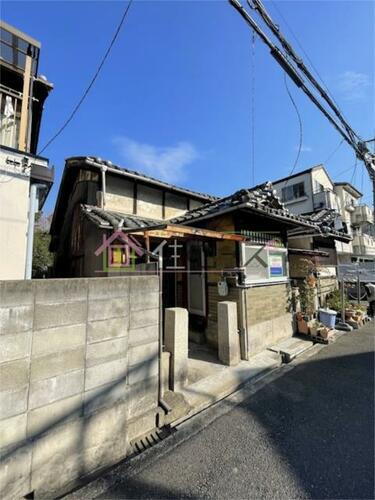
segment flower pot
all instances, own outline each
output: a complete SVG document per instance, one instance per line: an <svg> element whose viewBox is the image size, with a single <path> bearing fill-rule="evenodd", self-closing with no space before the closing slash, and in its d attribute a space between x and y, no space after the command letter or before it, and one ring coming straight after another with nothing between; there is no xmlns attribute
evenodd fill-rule
<svg viewBox="0 0 375 500"><path fill-rule="evenodd" d="M317 336L318 332L318 326L316 325L312 325L314 326L310 326L310 334L314 336Z"/></svg>
<svg viewBox="0 0 375 500"><path fill-rule="evenodd" d="M350 319L354 316L355 312L351 310L346 310L345 313L345 318L349 320Z"/></svg>
<svg viewBox="0 0 375 500"><path fill-rule="evenodd" d="M309 330L308 323L303 319L299 320L297 320L297 324L298 332L302 334L309 334Z"/></svg>
<svg viewBox="0 0 375 500"><path fill-rule="evenodd" d="M331 330L329 328L325 327L322 327L318 329L319 336L320 335L323 339L327 339L329 336Z"/></svg>

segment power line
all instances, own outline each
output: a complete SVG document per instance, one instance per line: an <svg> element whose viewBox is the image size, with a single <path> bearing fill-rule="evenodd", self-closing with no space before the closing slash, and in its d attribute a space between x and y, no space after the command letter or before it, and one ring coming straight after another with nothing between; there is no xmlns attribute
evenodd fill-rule
<svg viewBox="0 0 375 500"><path fill-rule="evenodd" d="M292 47L282 34L279 27L274 22L263 6L261 0L247 0L248 4L257 11L267 26L283 47L285 54L266 36L256 23L242 6L239 0L228 0L235 7L262 39L271 48L271 54L283 68L298 87L300 87L347 141L355 150L357 146L356 140L358 137L354 131L346 121L338 108L323 88L318 82L306 66L301 58L297 55ZM336 121L322 105L316 97L306 85L296 69L290 61L289 56L297 67L309 81L313 86L315 91L318 91L320 95L326 102L339 120L340 126Z"/></svg>
<svg viewBox="0 0 375 500"><path fill-rule="evenodd" d="M85 91L68 118L60 128L51 138L46 144L39 152L39 155L50 146L50 145L64 130L72 120L89 93L99 75L106 60L107 59L124 23L133 0L129 0L124 12L115 32L109 45L94 75Z"/></svg>
<svg viewBox="0 0 375 500"><path fill-rule="evenodd" d="M344 142L344 138L343 138L336 147L330 154L327 158L323 163L326 164L336 153L339 149L343 143Z"/></svg>
<svg viewBox="0 0 375 500"><path fill-rule="evenodd" d="M252 73L251 86L251 123L252 157L252 185L255 186L255 33L253 29L252 34L252 38L251 61L251 69Z"/></svg>
<svg viewBox="0 0 375 500"><path fill-rule="evenodd" d="M303 131L303 127L301 117L297 106L292 96L287 83L286 77L286 73L284 71L284 82L286 90L291 101L293 105L297 115L299 124L299 145L296 157L294 163L293 167L290 172L289 177L292 175L297 165L300 155L302 147ZM287 179L284 186L288 185L287 184L289 179Z"/></svg>
<svg viewBox="0 0 375 500"><path fill-rule="evenodd" d="M357 160L358 162L357 157L355 163L354 167L353 172L351 179L350 184L353 184L355 178L357 167Z"/></svg>
<svg viewBox="0 0 375 500"><path fill-rule="evenodd" d="M345 173L346 173L356 167L357 162L357 158L356 161L353 165L352 165L344 170L336 174L335 173L335 177L338 177Z"/></svg>
<svg viewBox="0 0 375 500"><path fill-rule="evenodd" d="M310 65L325 88L327 93L340 111L343 116L344 116L337 102L334 98L327 85L320 74L310 58L297 37L294 31L289 24L274 0L270 0L272 4L277 11L293 37L308 61Z"/></svg>

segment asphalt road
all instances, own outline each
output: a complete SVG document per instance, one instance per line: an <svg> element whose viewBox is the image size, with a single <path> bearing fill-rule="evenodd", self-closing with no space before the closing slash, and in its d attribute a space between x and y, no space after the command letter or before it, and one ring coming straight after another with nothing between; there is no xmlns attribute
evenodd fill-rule
<svg viewBox="0 0 375 500"><path fill-rule="evenodd" d="M375 324L371 323L359 332L347 334L292 369L285 369L281 376L237 405L224 402L208 410L184 426L170 438L154 448L130 465L124 463L74 494L71 498L114 498L119 499L158 498L226 498L276 499L285 498L374 499L374 344Z"/></svg>

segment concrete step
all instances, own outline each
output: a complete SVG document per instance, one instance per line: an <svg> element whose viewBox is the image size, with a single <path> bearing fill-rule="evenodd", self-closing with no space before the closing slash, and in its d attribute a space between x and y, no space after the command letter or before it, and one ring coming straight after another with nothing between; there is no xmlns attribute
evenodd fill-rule
<svg viewBox="0 0 375 500"><path fill-rule="evenodd" d="M284 362L288 363L307 350L313 347L314 343L310 340L298 337L292 337L282 341L274 345L269 347L268 350L274 353L281 355Z"/></svg>
<svg viewBox="0 0 375 500"><path fill-rule="evenodd" d="M215 372L204 378L194 383L187 386L181 391L185 400L190 407L190 411L185 418L190 417L199 412L207 408L216 402L226 397L234 392L243 384L248 381L257 379L281 365L281 356L269 351L264 351L252 357L250 361L241 361L238 365L234 366L215 365ZM184 419L180 418L178 424Z"/></svg>

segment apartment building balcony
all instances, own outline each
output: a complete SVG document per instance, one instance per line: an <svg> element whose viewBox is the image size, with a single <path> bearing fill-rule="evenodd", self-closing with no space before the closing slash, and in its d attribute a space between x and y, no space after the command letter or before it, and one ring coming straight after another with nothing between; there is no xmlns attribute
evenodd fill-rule
<svg viewBox="0 0 375 500"><path fill-rule="evenodd" d="M332 209L337 210L337 201L335 193L331 190L327 188L324 188L320 190L313 193L313 202L314 210L327 209Z"/></svg>
<svg viewBox="0 0 375 500"><path fill-rule="evenodd" d="M355 225L360 225L368 223L372 224L374 222L373 215L372 211L368 205L359 205L354 208L354 211L352 215L352 224Z"/></svg>
<svg viewBox="0 0 375 500"><path fill-rule="evenodd" d="M369 235L365 234L356 234L353 238L353 254L357 256L375 256L375 238Z"/></svg>

